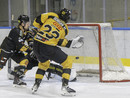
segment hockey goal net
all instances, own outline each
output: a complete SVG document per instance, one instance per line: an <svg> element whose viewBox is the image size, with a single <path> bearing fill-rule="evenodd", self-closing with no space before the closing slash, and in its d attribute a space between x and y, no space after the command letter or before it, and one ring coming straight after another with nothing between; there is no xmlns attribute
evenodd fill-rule
<svg viewBox="0 0 130 98"><path fill-rule="evenodd" d="M126 71L123 65L122 64L121 60L118 56L118 53L115 41L114 36L111 25L110 23L92 23L88 24L77 23L73 24L68 24L69 28L69 33L67 37L67 38L71 39L77 36L78 35L83 35L85 40L84 45L84 46L78 49L67 49L63 48L63 49L73 60L73 67L77 69L76 70L79 75L88 73L91 74L99 74L99 78L100 82L125 82L130 81L130 76Z"/></svg>

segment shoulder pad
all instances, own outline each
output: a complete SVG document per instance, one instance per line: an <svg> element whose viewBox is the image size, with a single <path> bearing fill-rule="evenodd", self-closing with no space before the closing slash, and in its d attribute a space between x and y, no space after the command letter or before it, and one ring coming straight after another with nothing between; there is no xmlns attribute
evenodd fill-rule
<svg viewBox="0 0 130 98"><path fill-rule="evenodd" d="M57 14L53 12L46 13L48 14L48 18L50 16L53 16L59 18L58 14Z"/></svg>

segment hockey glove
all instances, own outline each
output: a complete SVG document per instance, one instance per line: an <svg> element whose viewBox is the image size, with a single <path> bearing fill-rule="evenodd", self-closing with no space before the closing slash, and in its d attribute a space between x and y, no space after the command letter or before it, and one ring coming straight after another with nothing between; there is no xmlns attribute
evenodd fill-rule
<svg viewBox="0 0 130 98"><path fill-rule="evenodd" d="M84 37L81 35L78 36L72 40L72 42L70 47L73 48L79 48L83 46L84 42Z"/></svg>

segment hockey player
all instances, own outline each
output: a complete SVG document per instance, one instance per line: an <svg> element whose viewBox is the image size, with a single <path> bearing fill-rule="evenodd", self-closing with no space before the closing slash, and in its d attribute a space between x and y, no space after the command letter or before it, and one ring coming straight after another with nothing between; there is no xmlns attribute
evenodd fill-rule
<svg viewBox="0 0 130 98"><path fill-rule="evenodd" d="M50 66L47 70L46 72L48 73L46 76L49 81L49 78L52 78L53 75L53 79L55 75L57 75L58 75L58 78L57 78L57 76L55 77L58 79L60 80L61 80L62 75L63 71L63 67L60 65L52 61L51 60ZM27 71L32 69L33 67L37 67L38 65L38 61L35 55L31 56L30 55L26 55L26 60L27 58L29 62L26 68L25 69L24 73L19 76L19 78L23 78ZM35 36L38 31L36 28L32 28L28 31L27 32L26 38L31 40L29 42L28 40L28 45L33 51L33 46L32 48L33 44L33 41L32 40L34 36ZM13 70L10 65L10 68L8 64L8 71L9 69L8 74L8 78L12 80L14 79L15 71L15 69L17 69L18 66L11 66L14 67ZM76 75L77 77L76 72L76 71L73 67L72 72L70 78L69 82L70 81L76 81L77 80Z"/></svg>
<svg viewBox="0 0 130 98"><path fill-rule="evenodd" d="M50 64L50 60L52 60L58 63L63 66L62 81L62 95L75 95L76 93L76 91L75 90L70 88L68 83L69 81L72 65L72 61L65 52L64 52L58 47L56 46L71 47L75 47L75 44L79 43L83 43L83 36L79 36L75 38L72 40L68 40L64 37L68 34L68 28L66 24L70 18L71 12L67 9L65 8L61 10L59 14L58 14L51 12L43 14L42 14L35 19L33 23L34 26L38 28L40 32L38 32L34 38L34 42L33 47L34 52L39 61L38 67L35 78L35 82L32 88L32 93L36 92L38 89L47 69L48 69Z"/></svg>
<svg viewBox="0 0 130 98"><path fill-rule="evenodd" d="M28 60L28 64L26 64L26 66L23 70L23 67L19 66L13 67L15 68L12 70L10 65L10 68L7 70L11 70L9 71L8 72L8 78L10 79L14 79L13 85L14 84L16 86L24 86L27 84L21 81L20 82L20 78L24 76L24 75L27 71L32 69L33 67L38 66L38 61L34 54L28 55L25 56L23 52L22 51L14 50L17 51L13 53L15 54L12 53L13 56L8 56L10 57L17 63L18 63L22 60L26 60L24 59ZM33 39L34 35L38 32L37 29L32 28L29 30L27 30L24 36L23 42L23 44L26 39L28 43L28 47L30 48L30 51L34 50L32 49L33 43ZM63 68L59 65L55 63L56 64L52 63L51 62L51 66L48 68L47 72L49 73L47 77L49 80L49 76L50 78L51 76L50 77L51 73L56 74L61 77L63 70ZM74 71L74 75L71 75L71 77L70 81L74 81L76 78L76 71ZM18 19L19 21L23 19L19 19L19 18L24 16L25 15L20 15ZM6 63L5 61L4 66ZM6 44L8 44L7 41ZM7 48L9 48L8 46Z"/></svg>
<svg viewBox="0 0 130 98"><path fill-rule="evenodd" d="M32 53L32 49L28 47L28 46L24 44L25 40L29 40L27 41L30 42L32 40L27 38L27 32L29 29L30 24L29 21L29 17L26 15L20 15L18 18L18 22L19 22L18 26L14 28L10 31L8 36L6 37L5 38L2 43L0 47L0 70L5 66L8 59L11 58L17 63L19 63L20 67L19 65L15 70L15 76L16 76L13 83L16 84L21 85L25 85L27 84L19 80L19 76L23 73L28 63L28 59L26 58L25 57L23 52L28 52L26 53L30 54Z"/></svg>

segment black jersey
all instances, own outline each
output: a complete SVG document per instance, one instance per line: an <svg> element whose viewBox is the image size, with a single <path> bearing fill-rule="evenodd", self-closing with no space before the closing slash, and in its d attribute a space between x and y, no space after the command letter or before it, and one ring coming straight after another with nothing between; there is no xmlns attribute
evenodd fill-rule
<svg viewBox="0 0 130 98"><path fill-rule="evenodd" d="M8 52L15 51L20 51L31 52L31 50L28 46L24 44L25 40L29 40L30 41L29 37L27 37L28 33L29 32L25 32L21 29L20 25L19 27L16 27L11 30L9 34L3 41L1 45L1 49L2 49Z"/></svg>

